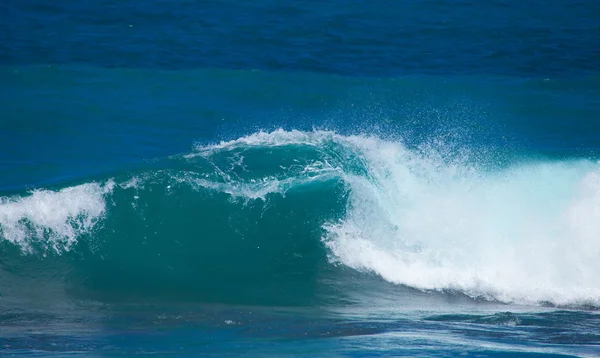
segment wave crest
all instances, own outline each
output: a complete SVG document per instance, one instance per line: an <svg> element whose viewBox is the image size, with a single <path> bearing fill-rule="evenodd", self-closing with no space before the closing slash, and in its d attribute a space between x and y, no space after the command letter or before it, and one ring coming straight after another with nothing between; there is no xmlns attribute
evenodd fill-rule
<svg viewBox="0 0 600 358"><path fill-rule="evenodd" d="M107 210L104 195L113 191L114 182L110 181L103 185L96 183L89 183L54 191L40 189L32 191L29 196L4 197L0 199L0 231L2 238L20 246L23 251L30 252L34 250L34 246L38 246L44 251L51 249L58 253L69 250L76 243L79 236L90 232L102 218Z"/></svg>

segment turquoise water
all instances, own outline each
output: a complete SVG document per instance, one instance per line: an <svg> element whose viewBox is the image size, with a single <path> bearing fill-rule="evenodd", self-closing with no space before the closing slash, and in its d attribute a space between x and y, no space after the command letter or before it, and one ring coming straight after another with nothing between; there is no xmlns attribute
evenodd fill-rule
<svg viewBox="0 0 600 358"><path fill-rule="evenodd" d="M460 2L260 2L252 5L223 1L82 2L47 4L30 0L3 4L0 46L0 345L3 355L50 356L125 356L133 354L255 356L597 356L600 351L600 170L600 77L597 70L600 8L593 2L568 3Z"/></svg>

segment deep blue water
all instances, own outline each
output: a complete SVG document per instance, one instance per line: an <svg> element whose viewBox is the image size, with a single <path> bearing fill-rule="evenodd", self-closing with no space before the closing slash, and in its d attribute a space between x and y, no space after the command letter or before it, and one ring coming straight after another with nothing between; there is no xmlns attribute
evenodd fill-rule
<svg viewBox="0 0 600 358"><path fill-rule="evenodd" d="M82 1L4 0L0 6L0 356L125 356L144 353L166 356L474 356L493 357L600 356L600 3L592 1L293 1Z"/></svg>

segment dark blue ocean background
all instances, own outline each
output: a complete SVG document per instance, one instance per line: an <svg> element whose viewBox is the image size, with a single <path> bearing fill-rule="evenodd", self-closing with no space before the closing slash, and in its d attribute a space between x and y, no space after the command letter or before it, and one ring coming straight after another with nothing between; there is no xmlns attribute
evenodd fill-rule
<svg viewBox="0 0 600 358"><path fill-rule="evenodd" d="M591 0L387 1L289 1L111 0L83 1L1 0L0 5L0 356L126 356L145 353L161 356L362 356L600 357L600 2Z"/></svg>

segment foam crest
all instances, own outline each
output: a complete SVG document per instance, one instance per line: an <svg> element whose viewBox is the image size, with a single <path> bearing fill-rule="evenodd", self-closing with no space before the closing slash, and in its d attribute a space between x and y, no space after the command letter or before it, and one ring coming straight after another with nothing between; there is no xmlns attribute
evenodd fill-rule
<svg viewBox="0 0 600 358"><path fill-rule="evenodd" d="M223 141L216 145L201 147L197 149L222 149L242 146L278 146L294 144L294 145L303 144L311 144L313 145L321 143L325 140L337 136L336 132L328 131L304 132L296 130L288 131L282 129L278 129L272 132L265 132L261 131L253 134L230 141Z"/></svg>
<svg viewBox="0 0 600 358"><path fill-rule="evenodd" d="M200 155L204 156L212 154L216 152L228 151L236 149L251 147L276 147L293 145L320 146L327 142L338 141L343 140L343 137L331 131L324 131L304 132L296 130L288 131L282 129L278 129L272 132L265 132L261 131L244 137L229 141L222 141L218 144L206 145L196 145L196 152L188 155L188 158Z"/></svg>
<svg viewBox="0 0 600 358"><path fill-rule="evenodd" d="M597 164L586 161L555 163L533 163L517 165L507 169L484 170L463 160L446 160L453 156L438 152L430 146L420 151L411 151L399 144L369 139L357 144L368 165L369 176L346 175L351 191L346 218L342 222L327 224L326 229L328 233L324 239L333 260L357 269L375 272L391 282L428 290L459 290L473 296L499 299L505 301L533 302L548 301L557 304L600 304L600 263L597 259L600 252L600 177Z"/></svg>
<svg viewBox="0 0 600 358"><path fill-rule="evenodd" d="M32 252L35 247L40 247L44 250L52 249L58 253L71 248L77 241L79 235L90 232L104 215L106 210L105 195L111 192L114 186L114 182L109 182L103 185L96 183L89 183L54 191L42 189L32 191L29 196L0 197L0 238L17 245L25 252Z"/></svg>

